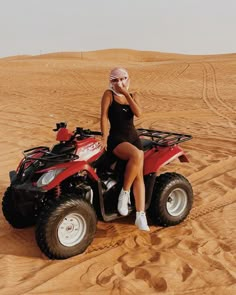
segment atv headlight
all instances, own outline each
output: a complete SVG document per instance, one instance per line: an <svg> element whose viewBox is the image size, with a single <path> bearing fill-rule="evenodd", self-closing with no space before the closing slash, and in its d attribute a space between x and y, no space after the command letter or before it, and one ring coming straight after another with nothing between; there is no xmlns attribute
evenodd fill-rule
<svg viewBox="0 0 236 295"><path fill-rule="evenodd" d="M64 168L60 169L57 169L51 170L47 172L40 177L37 182L37 186L40 187L47 185L54 180L56 176L64 170Z"/></svg>

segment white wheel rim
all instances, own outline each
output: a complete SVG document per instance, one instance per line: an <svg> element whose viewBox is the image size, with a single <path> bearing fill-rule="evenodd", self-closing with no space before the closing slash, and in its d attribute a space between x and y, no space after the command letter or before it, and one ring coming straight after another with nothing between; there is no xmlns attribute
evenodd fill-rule
<svg viewBox="0 0 236 295"><path fill-rule="evenodd" d="M177 216L181 215L184 211L186 209L187 203L188 200L186 191L180 188L176 188L178 189L174 189L169 195L167 199L166 207L169 214L176 217Z"/></svg>
<svg viewBox="0 0 236 295"><path fill-rule="evenodd" d="M72 213L67 215L66 215L60 223L57 230L58 238L61 244L68 247L71 247L81 242L83 239L86 233L87 227L86 222L83 216L77 213Z"/></svg>

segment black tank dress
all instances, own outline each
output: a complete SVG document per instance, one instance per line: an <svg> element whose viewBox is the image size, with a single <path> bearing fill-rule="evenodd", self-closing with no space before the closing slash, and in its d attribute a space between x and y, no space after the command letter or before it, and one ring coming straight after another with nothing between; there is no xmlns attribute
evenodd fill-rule
<svg viewBox="0 0 236 295"><path fill-rule="evenodd" d="M110 123L110 129L107 144L107 148L108 152L112 152L116 146L123 142L128 142L132 144L138 148L138 149L142 150L142 145L139 137L134 125L134 115L129 105L117 103L114 98L114 94L112 91L112 102L109 108L108 112L108 116Z"/></svg>

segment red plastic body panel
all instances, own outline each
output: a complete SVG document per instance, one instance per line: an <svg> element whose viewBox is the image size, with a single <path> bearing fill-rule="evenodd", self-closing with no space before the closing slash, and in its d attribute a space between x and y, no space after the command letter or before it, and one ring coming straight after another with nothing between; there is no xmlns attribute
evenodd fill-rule
<svg viewBox="0 0 236 295"><path fill-rule="evenodd" d="M166 147L151 148L153 149L147 151L144 155L144 175L146 175L150 173L153 173L158 172L159 169L164 166L176 159L177 159L178 157L181 162L188 162L188 160L182 149L177 145L174 146Z"/></svg>
<svg viewBox="0 0 236 295"><path fill-rule="evenodd" d="M58 132L56 138L57 141L69 141L72 135L72 133L67 130L69 129L65 128L60 128Z"/></svg>
<svg viewBox="0 0 236 295"><path fill-rule="evenodd" d="M73 175L79 172L84 170L88 173L90 177L96 181L99 179L96 173L93 168L88 163L95 161L104 151L100 143L97 139L90 137L92 138L87 138L76 142L76 148L75 152L79 157L79 159L74 161L58 164L58 163L51 167L35 172L38 173L45 173L51 170L63 168L65 170L58 174L54 180L46 186L41 187L43 190L47 191L53 188L58 185L64 180ZM62 141L65 140L66 142L66 136L71 137L72 134L68 132L67 128L61 128L58 133L57 139ZM38 152L38 157L40 157L41 156Z"/></svg>
<svg viewBox="0 0 236 295"><path fill-rule="evenodd" d="M71 162L59 164L43 170L38 171L38 173L45 173L51 170L56 169L64 168L65 170L58 174L56 178L48 185L47 186L43 186L42 189L47 191L53 188L58 185L64 180L69 177L80 171L87 171L90 177L94 179L96 182L99 179L96 173L93 169L87 162L83 161L73 161L75 162Z"/></svg>
<svg viewBox="0 0 236 295"><path fill-rule="evenodd" d="M92 138L87 138L76 142L76 154L79 155L79 160L82 161L86 161L91 162L95 160L102 154L103 150L103 149L99 141L95 138L94 138L90 137Z"/></svg>
<svg viewBox="0 0 236 295"><path fill-rule="evenodd" d="M55 169L64 168L64 170L56 176L56 177L51 183L45 186L41 188L46 191L50 190L60 184L64 180L73 175L81 171L86 171L91 179L98 182L99 178L94 169L88 164L94 161L101 156L104 151L103 147L101 145L100 141L93 137L89 137L84 139L74 141L75 147L75 152L79 157L79 159L69 162L65 163L57 164L46 169L39 171L35 173L45 173L51 170ZM182 162L188 162L188 160L182 149L177 145L172 146L160 146L154 147L144 153L144 175L152 173L157 173L160 168L174 160L178 158ZM69 132L67 128L61 128L57 134L57 141L69 141L73 133ZM43 155L37 149L34 156L39 157Z"/></svg>

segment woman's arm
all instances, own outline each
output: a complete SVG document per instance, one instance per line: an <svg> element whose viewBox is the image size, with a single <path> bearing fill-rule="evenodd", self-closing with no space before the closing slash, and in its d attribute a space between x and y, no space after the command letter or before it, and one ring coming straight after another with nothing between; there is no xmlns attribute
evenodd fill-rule
<svg viewBox="0 0 236 295"><path fill-rule="evenodd" d="M100 122L102 135L102 143L105 149L106 149L107 145L107 139L109 131L108 113L108 110L111 103L111 94L109 90L106 90L103 95L101 103L101 118Z"/></svg>
<svg viewBox="0 0 236 295"><path fill-rule="evenodd" d="M142 111L140 103L135 92L133 95L133 98L125 87L121 87L117 85L118 86L116 86L119 92L123 94L126 98L134 115L137 117L140 117L142 115Z"/></svg>
<svg viewBox="0 0 236 295"><path fill-rule="evenodd" d="M134 95L132 96L128 93L126 94L125 95L125 96L128 102L133 113L136 117L140 117L142 115L142 111L139 100L138 99L136 93L132 94Z"/></svg>

